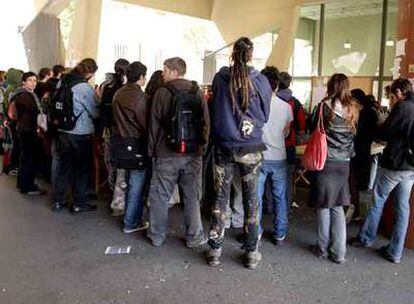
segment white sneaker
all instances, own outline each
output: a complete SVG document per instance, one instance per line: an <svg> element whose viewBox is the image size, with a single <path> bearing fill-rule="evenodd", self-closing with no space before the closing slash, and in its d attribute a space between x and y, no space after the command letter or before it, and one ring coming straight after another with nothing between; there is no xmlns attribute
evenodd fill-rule
<svg viewBox="0 0 414 304"><path fill-rule="evenodd" d="M148 229L149 225L149 223L150 222L146 221L145 222L135 228L128 229L124 227L123 230L124 233L128 234L144 230Z"/></svg>

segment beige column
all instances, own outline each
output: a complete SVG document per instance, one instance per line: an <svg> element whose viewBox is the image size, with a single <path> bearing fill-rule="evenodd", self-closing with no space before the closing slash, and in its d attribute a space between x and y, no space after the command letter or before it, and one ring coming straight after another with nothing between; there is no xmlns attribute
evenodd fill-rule
<svg viewBox="0 0 414 304"><path fill-rule="evenodd" d="M300 17L300 8L304 1L302 0L263 0L259 1L243 0L215 0L212 12L212 20L215 22L227 43L231 43L239 37L244 36L254 37L269 32L277 31L278 38L267 63L276 66L282 70L288 70L290 59L292 55L294 47L294 41ZM312 2L310 0L305 3Z"/></svg>
<svg viewBox="0 0 414 304"><path fill-rule="evenodd" d="M102 5L102 0L76 0L75 11L72 30L70 35L68 49L66 53L66 63L71 66L72 66L82 59L88 57L96 59L98 54L98 50L100 29Z"/></svg>
<svg viewBox="0 0 414 304"><path fill-rule="evenodd" d="M294 41L297 30L298 25L300 16L300 6L295 4L291 9L287 9L285 13L288 17L284 22L278 33L279 33L278 38L268 59L266 64L276 66L279 70L284 71L288 70L290 61L294 50Z"/></svg>

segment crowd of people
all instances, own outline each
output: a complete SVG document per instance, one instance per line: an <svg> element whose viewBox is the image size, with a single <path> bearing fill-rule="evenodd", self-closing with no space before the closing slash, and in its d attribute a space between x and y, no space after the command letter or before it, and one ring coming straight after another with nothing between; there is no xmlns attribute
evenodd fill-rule
<svg viewBox="0 0 414 304"><path fill-rule="evenodd" d="M317 130L326 134L327 156L323 169L307 173L310 180L309 204L316 209L317 228L316 243L311 249L316 256L340 264L345 262L347 240L346 213L354 209L354 217L359 219L358 191L373 191L373 201L357 236L349 241L352 246L370 247L374 242L384 205L394 188L394 225L389 244L378 251L391 263L399 263L402 257L409 216L409 198L414 181L414 96L412 84L405 78L396 79L387 89L390 106L386 112L373 96L367 95L360 89L350 90L350 81L345 74L333 74L328 81L326 96L311 113L306 113L301 103L294 97L290 88L292 77L270 65L260 72L251 66L254 47L250 39L242 37L234 43L229 65L220 69L214 76L211 94L205 94L196 82L186 79L186 62L180 57L165 59L163 71L156 71L147 82L147 67L142 63L119 59L102 84L94 87L89 83L98 69L96 61L87 57L70 70L58 65L52 68L42 68L38 74L12 69L0 73L1 133L1 170L7 174L17 176L17 187L23 195L40 195L45 193L36 182L39 175L52 184L52 211L59 212L68 206L74 214L97 209L89 200L92 187L93 141L97 137L102 146L108 179L113 196L110 206L114 216L123 216L123 233L132 233L145 229L152 246L161 246L167 237L169 209L173 201L179 200L183 205L186 246L192 248L208 243L207 262L212 267L220 265L226 228L244 228L241 237L245 266L254 270L262 259L259 247L264 228L261 220L266 210L273 210L272 238L275 245L282 245L289 234L289 213L292 206L292 177L298 164L296 147ZM202 222L202 210L208 210L212 225L206 235Z"/></svg>

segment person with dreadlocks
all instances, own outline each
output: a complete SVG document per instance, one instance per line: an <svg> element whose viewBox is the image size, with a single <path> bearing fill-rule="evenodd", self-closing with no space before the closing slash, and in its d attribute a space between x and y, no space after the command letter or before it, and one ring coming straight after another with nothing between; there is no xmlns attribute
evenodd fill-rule
<svg viewBox="0 0 414 304"><path fill-rule="evenodd" d="M246 267L254 269L262 259L258 249L259 231L259 221L257 187L259 171L262 161L262 152L265 148L262 137L264 123L268 120L272 91L267 78L254 68L248 65L252 60L253 52L253 43L249 38L241 37L234 44L229 67L224 67L215 75L212 86L213 93L212 110L212 136L214 147L214 166L215 200L212 212L212 224L209 235L209 244L211 248L207 253L207 262L211 267L219 266L224 238L226 215L226 208L229 200L234 168L238 167L241 174L245 215L245 235L243 247L245 251L244 262Z"/></svg>

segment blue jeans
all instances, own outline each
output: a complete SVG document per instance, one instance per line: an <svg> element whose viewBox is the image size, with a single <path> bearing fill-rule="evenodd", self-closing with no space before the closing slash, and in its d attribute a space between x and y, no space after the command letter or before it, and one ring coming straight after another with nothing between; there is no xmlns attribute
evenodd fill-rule
<svg viewBox="0 0 414 304"><path fill-rule="evenodd" d="M147 180L147 174L148 170L147 169L143 170L131 170L127 171L127 180L128 186L126 196L126 202L124 221L124 228L128 229L132 229L136 228L139 224L141 220L143 212L144 203L143 199L143 195L145 187Z"/></svg>
<svg viewBox="0 0 414 304"><path fill-rule="evenodd" d="M261 223L263 204L263 196L265 189L266 178L269 174L272 182L273 206L273 217L274 231L273 236L278 239L286 236L288 229L288 211L286 191L288 182L287 173L287 165L286 161L267 161L265 160L262 165L260 171L258 183L258 192L259 214L260 221ZM260 224L260 232L264 231Z"/></svg>
<svg viewBox="0 0 414 304"><path fill-rule="evenodd" d="M150 202L150 226L147 232L147 235L154 245L159 246L163 243L167 235L168 228L169 204L170 200L173 195L175 187L178 183L180 199L184 206L184 225L186 232L185 238L188 245L194 244L204 239L204 232L201 217L200 205L202 184L202 158L197 156L192 156L188 155L180 157L159 157L153 159L153 169L149 194Z"/></svg>
<svg viewBox="0 0 414 304"><path fill-rule="evenodd" d="M380 168L378 172L376 181L374 187L374 203L369 212L357 237L360 242L366 245L370 245L374 242L381 217L384 205L391 191L395 188L394 207L394 223L390 241L386 251L395 259L401 259L403 251L405 239L409 221L409 215L410 211L409 200L414 180L414 171L396 171Z"/></svg>

